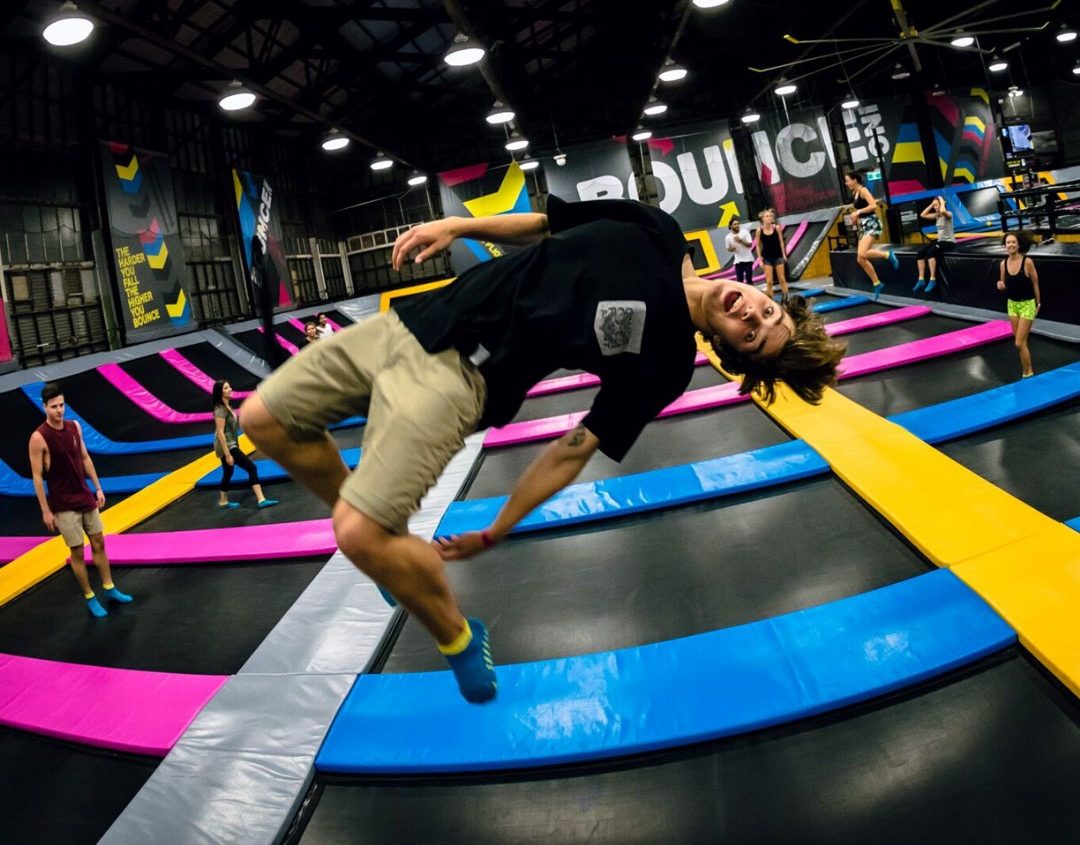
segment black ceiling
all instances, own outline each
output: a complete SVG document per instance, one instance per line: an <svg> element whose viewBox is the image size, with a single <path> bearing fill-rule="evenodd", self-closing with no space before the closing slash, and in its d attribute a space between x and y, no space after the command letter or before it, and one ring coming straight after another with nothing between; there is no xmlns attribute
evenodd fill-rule
<svg viewBox="0 0 1080 845"><path fill-rule="evenodd" d="M227 119L258 123L274 133L314 144L331 127L339 127L369 146L353 145L348 155L369 155L377 148L413 166L431 171L504 157L501 128L490 128L482 119L499 92L508 99L535 154L628 132L638 121L662 63L669 54L691 70L686 81L655 92L672 107L656 126L729 118L753 102L760 109L776 101L770 89L782 71L752 72L809 58L816 61L787 68L787 76L803 76L795 102L833 103L850 84L861 97L893 96L911 85L986 86L988 78L978 53L919 43L914 48L923 71L905 83L893 82L890 72L897 61L912 65L909 44L901 42L891 0L735 0L715 10L700 10L687 0L299 0L87 0L78 5L101 24L88 44L63 52L43 44L40 27L59 7L55 0L6 0L0 12L0 43L9 51L49 50L88 79L113 81L182 103L213 104L231 78L238 79L262 95L253 110ZM1038 3L901 0L916 34L930 38L938 21L956 16L954 24L1006 17L980 26L982 47L1009 50L1010 70L990 81L994 87L1080 81L1071 71L1078 58L1078 42L1059 46L1052 34L1064 20L1076 25L1076 0ZM451 68L441 58L460 27L490 49L481 66ZM785 34L798 38L893 39L813 45L790 43ZM1021 32L1021 27L1046 24L1041 32Z"/></svg>

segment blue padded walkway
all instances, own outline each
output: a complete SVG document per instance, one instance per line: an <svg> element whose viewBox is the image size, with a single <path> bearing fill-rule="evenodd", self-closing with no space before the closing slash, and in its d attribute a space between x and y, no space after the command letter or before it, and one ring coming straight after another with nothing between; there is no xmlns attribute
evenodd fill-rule
<svg viewBox="0 0 1080 845"><path fill-rule="evenodd" d="M865 304L871 302L870 298L864 295L852 295L822 302L815 304L813 310L818 313L825 313Z"/></svg>
<svg viewBox="0 0 1080 845"><path fill-rule="evenodd" d="M930 679L1016 643L1016 634L981 598L948 571L939 570L868 593L762 621L660 643L576 657L497 667L500 691L494 702L479 707L462 701L449 671L359 677L336 718L315 763L323 772L400 774L518 769L616 757L684 745L780 725L862 701ZM493 637L493 653L498 656L498 630Z"/></svg>
<svg viewBox="0 0 1080 845"><path fill-rule="evenodd" d="M618 517L764 488L828 472L828 464L800 439L752 451L689 464L569 486L529 514L514 530L514 534ZM969 396L897 415L888 418L929 443L938 443L998 425L1037 412L1080 396L1080 361L1033 377ZM447 536L488 527L508 497L494 497L455 502L449 507L436 532L436 536Z"/></svg>

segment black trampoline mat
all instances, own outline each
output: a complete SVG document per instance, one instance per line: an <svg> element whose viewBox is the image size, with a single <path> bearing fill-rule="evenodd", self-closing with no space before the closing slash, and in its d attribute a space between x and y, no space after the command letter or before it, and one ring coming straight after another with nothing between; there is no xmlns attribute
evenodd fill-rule
<svg viewBox="0 0 1080 845"><path fill-rule="evenodd" d="M25 477L30 477L29 450L29 440L34 431L45 421L44 411L41 405L31 402L20 388L0 394L0 414L4 422L3 430L5 436L0 437L0 459L17 473ZM40 386L33 389L35 395L39 392Z"/></svg>
<svg viewBox="0 0 1080 845"><path fill-rule="evenodd" d="M120 367L153 395L175 410L185 413L204 413L213 411L211 394L201 389L159 355L153 354L134 359L118 362Z"/></svg>
<svg viewBox="0 0 1080 845"><path fill-rule="evenodd" d="M336 782L320 777L321 795L300 840L304 843L504 843L546 845L554 843L668 843L896 845L924 842L981 845L988 843L1035 843L1057 845L1075 842L1080 819L1080 733L1076 703L1018 653L1011 652L921 688L791 726L597 767L491 777Z"/></svg>
<svg viewBox="0 0 1080 845"><path fill-rule="evenodd" d="M202 674L235 674L321 569L324 562L291 560L244 564L181 565L166 567L115 567L113 574L117 587L135 597L130 605L107 604L109 616L100 620L89 615L74 576L67 567L0 608L0 653L119 668ZM95 571L90 572L91 585L100 596L100 581Z"/></svg>
<svg viewBox="0 0 1080 845"><path fill-rule="evenodd" d="M0 726L0 778L4 793L3 810L0 814L0 841L8 845L67 845L97 842L153 773L159 761L154 758L122 754L72 744Z"/></svg>
<svg viewBox="0 0 1080 845"><path fill-rule="evenodd" d="M522 535L470 561L447 564L447 574L464 612L483 618L491 630L493 659L500 664L547 659L640 645L741 624L855 595L927 572L930 565L837 481L830 477L665 512L585 526L571 532ZM445 666L426 631L410 618L392 649L384 672L439 670Z"/></svg>
<svg viewBox="0 0 1080 845"><path fill-rule="evenodd" d="M40 536L45 539L48 533L41 519L41 511L36 498L24 497L10 497L2 496L0 500L0 536Z"/></svg>
<svg viewBox="0 0 1080 845"><path fill-rule="evenodd" d="M848 343L848 355L860 354L932 337L954 331L971 328L979 324L967 321L930 314L925 316L869 330L846 335L842 339Z"/></svg>
<svg viewBox="0 0 1080 845"><path fill-rule="evenodd" d="M251 391L256 388L262 377L249 371L218 348L209 343L199 343L177 349L181 354L213 380L222 379L228 380L235 390Z"/></svg>

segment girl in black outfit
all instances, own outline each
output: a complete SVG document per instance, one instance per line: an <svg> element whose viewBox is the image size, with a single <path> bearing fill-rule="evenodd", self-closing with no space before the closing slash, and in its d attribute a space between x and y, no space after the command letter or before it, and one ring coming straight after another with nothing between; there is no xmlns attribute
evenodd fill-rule
<svg viewBox="0 0 1080 845"><path fill-rule="evenodd" d="M864 184L863 174L856 172L849 172L844 178L846 187L852 192L853 202L852 225L857 228L859 236L857 262L867 275L872 283L873 299L877 299L884 287L871 262L871 258L886 258L895 270L900 265L892 250L883 250L874 246L883 233L881 220L877 215L877 204L872 194Z"/></svg>
<svg viewBox="0 0 1080 845"><path fill-rule="evenodd" d="M782 299L788 299L788 286L786 276L786 248L781 229L776 223L776 213L774 209L767 209L760 214L761 224L757 231L754 244L760 263L763 268L766 282L766 293L771 299L773 295L774 275L780 282Z"/></svg>
<svg viewBox="0 0 1080 845"><path fill-rule="evenodd" d="M236 416L230 405L232 390L227 381L219 380L214 383L212 394L215 429L214 446L215 455L222 461L222 477L219 489L219 507L229 509L239 507L238 503L230 502L228 498L228 491L235 465L239 465L247 474L259 508L269 507L279 504L277 500L269 499L265 496L261 486L256 466L240 449L238 443L239 429Z"/></svg>
<svg viewBox="0 0 1080 845"><path fill-rule="evenodd" d="M1021 364L1023 379L1034 375L1028 343L1028 339L1033 322L1041 306L1041 296L1034 261L1027 255L1031 239L1025 231L1006 234L1003 240L1007 256L1000 264L1000 272L997 289L1007 293L1007 310L1013 330L1015 344Z"/></svg>

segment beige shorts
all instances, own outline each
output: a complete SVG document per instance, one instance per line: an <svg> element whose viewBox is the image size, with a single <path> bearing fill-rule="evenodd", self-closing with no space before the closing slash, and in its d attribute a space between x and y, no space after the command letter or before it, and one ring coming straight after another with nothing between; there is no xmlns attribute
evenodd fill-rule
<svg viewBox="0 0 1080 845"><path fill-rule="evenodd" d="M462 448L466 436L474 431L484 408L486 388L482 375L453 349L430 355L391 309L326 337L300 351L258 387L258 394L271 414L295 440L308 441L321 438L328 425L354 415L367 414L361 462L340 487L340 497L391 532L405 533L408 520L454 454Z"/></svg>
<svg viewBox="0 0 1080 845"><path fill-rule="evenodd" d="M104 528L98 508L87 511L63 511L54 513L55 523L68 548L75 548L84 547L86 540L84 533L87 537L103 533Z"/></svg>

